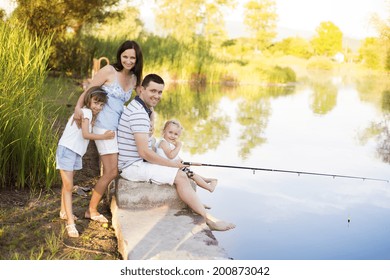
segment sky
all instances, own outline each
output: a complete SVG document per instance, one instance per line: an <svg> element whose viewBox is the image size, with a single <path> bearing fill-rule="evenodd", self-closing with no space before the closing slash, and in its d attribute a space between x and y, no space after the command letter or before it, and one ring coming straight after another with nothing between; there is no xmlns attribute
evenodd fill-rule
<svg viewBox="0 0 390 280"><path fill-rule="evenodd" d="M330 21L340 28L344 35L360 39L370 36L377 35L375 28L370 23L371 18L375 13L383 19L390 18L390 2L385 0L323 0L319 1L301 0L278 0L278 13L280 17L279 25L284 27L293 26L298 29L314 31L317 26L323 21ZM299 5L299 9L295 8Z"/></svg>
<svg viewBox="0 0 390 280"><path fill-rule="evenodd" d="M344 36L348 36L357 39L361 39L370 36L374 36L378 34L370 23L370 19L376 12L382 19L386 19L390 17L390 10L385 7L390 7L390 0L276 0L276 5L278 17L278 28L284 28L312 32L314 33L319 24L324 21L331 21L340 29ZM243 18L241 8L226 16L227 21L237 21ZM241 5L247 1L239 1Z"/></svg>
<svg viewBox="0 0 390 280"><path fill-rule="evenodd" d="M314 33L319 24L324 21L330 21L340 28L344 35L356 39L362 39L369 36L373 36L377 35L375 29L370 23L370 19L374 13L384 20L390 18L390 0L276 0L277 12L279 17L278 24L278 29L290 29L310 32ZM235 37L239 36L246 30L242 22L243 16L242 7L246 0L237 0L239 6L233 11L226 13L225 18L227 22L228 32L230 36ZM153 0L142 0L140 7L142 13L141 17L145 23L146 28L153 29ZM13 1L7 0L0 0L0 7L5 8L9 11L9 4Z"/></svg>

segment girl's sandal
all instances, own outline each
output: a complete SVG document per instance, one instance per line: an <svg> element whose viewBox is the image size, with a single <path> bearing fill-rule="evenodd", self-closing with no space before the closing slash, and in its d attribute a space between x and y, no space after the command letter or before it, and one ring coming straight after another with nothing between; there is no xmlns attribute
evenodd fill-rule
<svg viewBox="0 0 390 280"><path fill-rule="evenodd" d="M66 212L61 212L60 210L60 215L59 213L60 219L65 220L67 220L67 216ZM78 220L78 217L73 214L73 218L74 220Z"/></svg>
<svg viewBox="0 0 390 280"><path fill-rule="evenodd" d="M106 219L102 214L101 214L93 216L87 215L86 213L85 218L90 219L94 221L96 221L102 223L108 223L107 217Z"/></svg>
<svg viewBox="0 0 390 280"><path fill-rule="evenodd" d="M76 228L75 225L76 224L69 224L71 225L66 225L66 229L69 237L79 237L79 233Z"/></svg>

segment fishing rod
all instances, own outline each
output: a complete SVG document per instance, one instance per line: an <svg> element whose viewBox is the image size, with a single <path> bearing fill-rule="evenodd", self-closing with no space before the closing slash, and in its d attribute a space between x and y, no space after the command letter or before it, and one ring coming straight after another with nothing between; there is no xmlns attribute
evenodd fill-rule
<svg viewBox="0 0 390 280"><path fill-rule="evenodd" d="M291 173L298 174L298 176L302 174L306 175L310 175L325 176L336 178L337 177L342 178L357 179L366 180L381 181L389 183L389 180L376 178L362 177L355 176L341 175L334 174L320 173L301 171L288 170L276 169L265 168L251 167L241 166L223 165L211 164L201 163L187 162L183 162L184 165L195 166L204 166L215 167L228 168L243 169L252 170L254 175L256 170L257 171L263 171L276 172Z"/></svg>

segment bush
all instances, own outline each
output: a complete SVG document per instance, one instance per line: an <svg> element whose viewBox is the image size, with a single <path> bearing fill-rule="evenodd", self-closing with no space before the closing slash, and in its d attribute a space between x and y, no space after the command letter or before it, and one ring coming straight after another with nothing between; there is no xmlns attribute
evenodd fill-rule
<svg viewBox="0 0 390 280"><path fill-rule="evenodd" d="M296 82L296 75L294 71L289 67L285 67L275 66L266 72L267 80L268 82L272 83L285 84L289 83Z"/></svg>
<svg viewBox="0 0 390 280"><path fill-rule="evenodd" d="M333 62L328 58L326 57L317 56L317 57L311 57L307 65L307 68L313 70L332 70L334 66Z"/></svg>

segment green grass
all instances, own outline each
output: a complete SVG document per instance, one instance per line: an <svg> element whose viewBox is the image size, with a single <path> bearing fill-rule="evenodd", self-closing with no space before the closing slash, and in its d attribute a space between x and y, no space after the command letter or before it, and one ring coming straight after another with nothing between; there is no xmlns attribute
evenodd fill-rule
<svg viewBox="0 0 390 280"><path fill-rule="evenodd" d="M49 188L59 178L55 169L55 150L57 142L57 133L53 126L54 120L48 116L47 112L52 111L44 102L42 98L44 83L47 76L47 63L50 53L50 38L38 38L29 34L25 26L16 25L0 22L0 74L1 78L0 83L0 121L2 125L0 129L0 187L6 188L44 187Z"/></svg>

